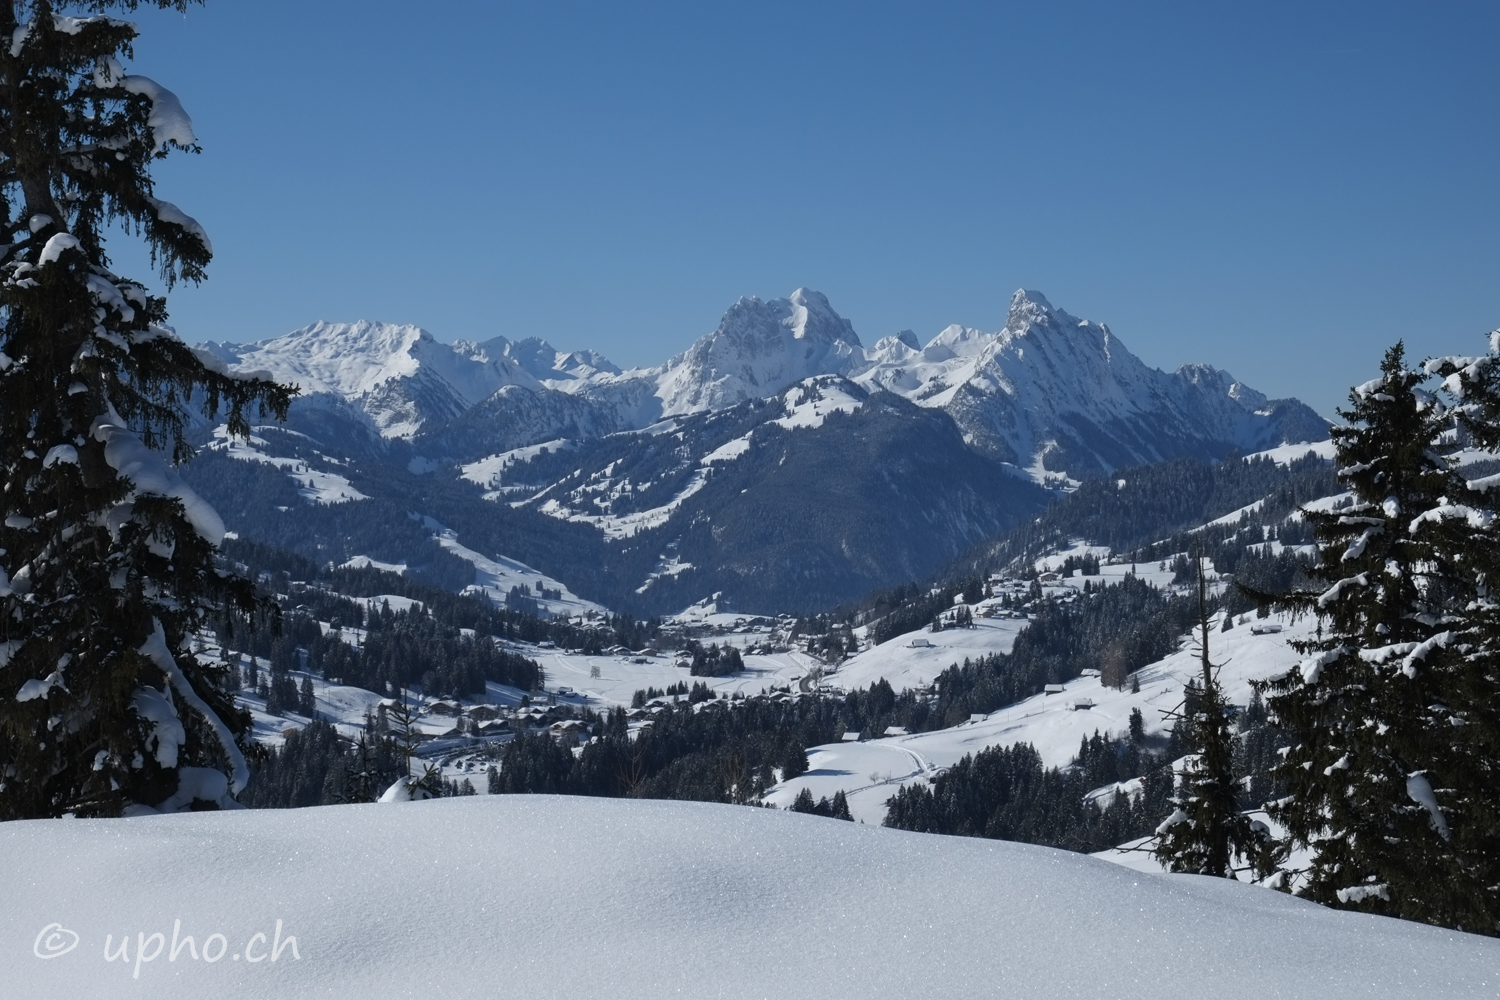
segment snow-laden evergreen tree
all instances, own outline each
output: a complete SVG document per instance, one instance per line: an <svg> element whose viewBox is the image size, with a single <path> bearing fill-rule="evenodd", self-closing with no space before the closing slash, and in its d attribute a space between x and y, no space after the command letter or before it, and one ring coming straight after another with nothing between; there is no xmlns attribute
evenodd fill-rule
<svg viewBox="0 0 1500 1000"><path fill-rule="evenodd" d="M1464 750L1467 708L1457 697L1465 647L1473 632L1473 562L1454 529L1469 531L1469 489L1442 453L1453 427L1450 413L1422 387L1428 375L1408 368L1401 344L1386 352L1380 377L1352 390L1344 425L1333 429L1338 477L1351 493L1346 506L1309 513L1321 560L1310 574L1324 589L1282 596L1278 603L1319 618L1319 635L1298 648L1308 657L1285 676L1263 685L1273 719L1293 741L1274 773L1287 792L1270 810L1296 842L1310 846L1313 858L1300 891L1318 901L1494 934L1494 861L1466 845L1489 839L1477 814L1456 790L1469 785L1474 758ZM1494 801L1492 778L1485 796Z"/></svg>
<svg viewBox="0 0 1500 1000"><path fill-rule="evenodd" d="M1263 846L1239 806L1233 771L1233 732L1227 703L1217 679L1209 652L1210 618L1207 606L1206 586L1201 557L1197 561L1199 619L1198 623L1202 686L1191 706L1185 703L1181 713L1193 712L1191 719L1183 718L1193 752L1187 759L1172 803L1174 812L1156 829L1155 858L1171 871L1234 878L1234 863L1237 858L1243 867L1259 867Z"/></svg>
<svg viewBox="0 0 1500 1000"><path fill-rule="evenodd" d="M1441 698L1453 716L1451 733L1457 759L1440 797L1445 811L1449 813L1452 847L1461 865L1461 923L1467 928L1500 932L1500 776L1500 574L1500 540L1495 529L1500 518L1500 476L1490 475L1470 482L1466 497L1449 496L1448 503L1424 512L1413 522L1416 529L1439 537L1471 577L1475 589L1466 613L1468 627L1442 656ZM1459 428L1470 444L1493 452L1500 448L1500 329L1489 334L1489 351L1485 356L1428 360L1424 370L1442 378Z"/></svg>
<svg viewBox="0 0 1500 1000"><path fill-rule="evenodd" d="M173 466L191 455L183 430L190 400L243 435L255 410L283 417L292 391L268 381L235 378L166 328L165 300L110 270L103 237L111 223L144 236L165 283L201 280L211 253L207 235L193 219L155 195L149 167L172 149L196 149L190 122L176 96L150 79L124 72L136 28L103 12L137 3L99 0L73 6L92 16L69 17L45 0L2 0L0 9L0 204L9 243L0 246L0 464L4 519L0 531L0 819L227 806L249 778L240 742L249 719L232 704L224 669L201 664L186 646L211 604L255 608L251 585L216 571L213 556L225 530L217 515L180 480ZM183 9L183 0L158 0L149 5Z"/></svg>

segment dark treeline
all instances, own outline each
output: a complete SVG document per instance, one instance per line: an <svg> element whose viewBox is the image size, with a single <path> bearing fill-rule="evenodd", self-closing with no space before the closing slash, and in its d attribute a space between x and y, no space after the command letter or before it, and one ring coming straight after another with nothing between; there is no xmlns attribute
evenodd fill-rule
<svg viewBox="0 0 1500 1000"><path fill-rule="evenodd" d="M293 669L323 675L328 681L389 693L404 686L419 686L429 695L470 697L482 695L489 681L532 690L542 681L540 667L532 660L498 647L488 636L463 634L457 627L441 622L419 605L397 612L385 605L345 620L340 614L329 615L329 625L364 628L363 641L356 645L346 640L342 631L324 630L320 620L308 611L294 610L284 615L279 636L267 629L249 630L244 621L231 633L221 618L216 624L222 641L232 649L268 661L271 686ZM248 674L257 668L246 664L246 686L257 686Z"/></svg>
<svg viewBox="0 0 1500 1000"><path fill-rule="evenodd" d="M531 643L554 642L559 648L578 648L592 654L616 645L631 649L643 648L659 634L660 620L637 621L628 615L604 615L586 627L508 607L497 607L481 597L452 593L409 576L372 568L320 566L309 559L281 550L238 539L227 539L222 550L226 560L248 575L262 577L263 585L285 595L288 605L304 604L318 611L325 621L338 612L346 625L360 626L357 616L365 604L347 598L398 596L419 602L434 619L451 627L470 629L481 634Z"/></svg>
<svg viewBox="0 0 1500 1000"><path fill-rule="evenodd" d="M743 659L738 649L727 643L723 646L715 644L705 647L695 641L689 643L688 650L692 656L690 670L691 676L723 677L735 675L744 669Z"/></svg>
<svg viewBox="0 0 1500 1000"><path fill-rule="evenodd" d="M873 621L869 633L871 641L876 644L928 626L939 613L953 606L955 600L960 594L968 602L978 601L986 595L984 582L976 575L946 582L936 587L924 589L913 585L892 589L872 596L855 616L856 622Z"/></svg>
<svg viewBox="0 0 1500 1000"><path fill-rule="evenodd" d="M341 735L329 721L315 717L306 727L290 732L279 747L262 747L252 760L253 778L240 800L249 808L291 808L335 804L372 802L399 779L410 777L412 766L405 753L402 728L383 705L367 715L363 730L356 740ZM434 769L417 783L425 796L440 797L478 794L470 779L444 779Z"/></svg>
<svg viewBox="0 0 1500 1000"><path fill-rule="evenodd" d="M1104 680L1122 686L1130 673L1175 651L1182 635L1197 617L1196 600L1165 593L1130 575L1118 585L1102 588L1069 601L1042 601L1028 628L1020 632L1010 654L996 654L950 667L937 678L937 698L925 714L916 712L905 724L914 730L944 728L966 720L970 714L991 712L1041 692L1047 683L1062 683L1077 677L1086 668L1099 669Z"/></svg>
<svg viewBox="0 0 1500 1000"><path fill-rule="evenodd" d="M965 757L929 785L902 786L889 804L885 825L906 830L1019 841L1085 852L1103 850L1150 833L1166 814L1172 783L1169 769L1157 767L1150 771L1142 793L1134 796L1118 793L1097 804L1085 800L1086 793L1099 787L1083 767L1045 769L1037 751L1029 744L991 747ZM1105 755L1120 754L1119 742L1095 736Z"/></svg>
<svg viewBox="0 0 1500 1000"><path fill-rule="evenodd" d="M852 822L853 818L849 810L845 794L842 790L836 791L832 799L824 797L815 802L809 789L803 788L788 809L792 811L844 820Z"/></svg>
<svg viewBox="0 0 1500 1000"><path fill-rule="evenodd" d="M695 688L686 700L662 706L648 726L629 736L623 711L592 717L595 737L575 755L567 744L541 735L521 736L504 745L497 791L534 792L738 802L753 801L776 782L800 775L807 767L806 747L838 741L848 731L867 737L880 735L901 716L897 702L914 700L909 694L899 698L883 678L868 688L840 696L803 694L727 699L715 698L707 687ZM646 704L648 692L640 692L636 702Z"/></svg>
<svg viewBox="0 0 1500 1000"><path fill-rule="evenodd" d="M382 739L372 732L374 725L367 726L366 740L356 743L338 734L333 724L316 718L309 725L288 735L281 746L264 749L252 763L254 776L240 800L249 808L290 808L350 802L371 801L406 772L405 758L391 739Z"/></svg>
<svg viewBox="0 0 1500 1000"><path fill-rule="evenodd" d="M536 662L496 646L490 637L535 643L546 642L595 654L616 646L639 649L659 634L659 621L639 623L627 616L603 616L586 627L509 608L497 608L477 597L452 594L406 576L369 568L321 568L301 556L235 539L225 540L224 556L242 572L257 577L264 588L277 592L281 615L278 623L258 622L242 615L217 615L211 625L226 648L270 661L270 678L245 678L246 685L274 690L287 670L308 670L342 683L387 693L405 685L420 685L427 694L464 697L482 695L487 681L532 690L544 681ZM355 598L401 597L420 602L403 611ZM366 633L358 645L345 640L341 628L362 629ZM320 621L331 626L326 635Z"/></svg>
<svg viewBox="0 0 1500 1000"><path fill-rule="evenodd" d="M575 755L566 740L560 742L540 734L522 734L505 744L491 791L503 793L532 792L743 803L755 800L781 778L795 777L807 769L806 747L835 741L846 727L843 699L804 697L781 700L765 697L732 700L714 699L695 706L681 701L655 714L650 725L631 735L623 709L595 719L596 736Z"/></svg>
<svg viewBox="0 0 1500 1000"><path fill-rule="evenodd" d="M1190 583L1196 572L1194 562L1183 553L1200 552L1208 558L1217 573L1229 575L1252 592L1280 593L1309 586L1307 570L1317 559L1312 553L1299 554L1297 549L1289 548L1273 554L1269 547L1258 543L1263 536L1289 547L1306 544L1305 527L1297 521L1279 526L1263 528L1258 522L1239 526L1214 526L1192 534L1181 534L1139 552L1144 561L1159 561L1171 557L1175 583ZM1257 609L1241 587L1229 587L1222 597L1223 606L1232 614L1239 615Z"/></svg>

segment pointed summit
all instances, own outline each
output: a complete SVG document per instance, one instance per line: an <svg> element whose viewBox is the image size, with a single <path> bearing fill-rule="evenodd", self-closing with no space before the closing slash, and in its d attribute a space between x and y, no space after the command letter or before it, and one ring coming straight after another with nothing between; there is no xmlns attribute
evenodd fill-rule
<svg viewBox="0 0 1500 1000"><path fill-rule="evenodd" d="M836 314L824 293L799 287L786 301L791 306L790 315L781 322L790 329L795 339L825 342L839 341L858 347L861 343L850 321Z"/></svg>
<svg viewBox="0 0 1500 1000"><path fill-rule="evenodd" d="M1006 328L1014 331L1053 313L1053 307L1043 294L1034 290L1018 289L1011 298L1006 324Z"/></svg>
<svg viewBox="0 0 1500 1000"><path fill-rule="evenodd" d="M846 374L865 361L865 353L851 322L838 315L822 293L800 287L790 297L765 301L753 296L739 299L728 309L716 330L695 342L687 351L668 362L658 393L665 416L721 408L749 399L769 397L804 379L821 374Z"/></svg>

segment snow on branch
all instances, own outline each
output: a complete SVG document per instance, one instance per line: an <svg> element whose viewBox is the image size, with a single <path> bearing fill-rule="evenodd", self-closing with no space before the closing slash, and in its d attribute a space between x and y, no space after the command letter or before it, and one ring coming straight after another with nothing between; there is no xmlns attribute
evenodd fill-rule
<svg viewBox="0 0 1500 1000"><path fill-rule="evenodd" d="M1430 782L1420 770L1407 776L1406 790L1408 797L1427 811L1434 828L1445 841L1450 838L1450 832Z"/></svg>
<svg viewBox="0 0 1500 1000"><path fill-rule="evenodd" d="M1409 678L1415 678L1416 672L1416 664L1426 658L1428 654L1435 649L1447 647L1453 640L1454 634L1451 630L1437 634L1417 645L1405 657L1402 664L1402 673Z"/></svg>
<svg viewBox="0 0 1500 1000"><path fill-rule="evenodd" d="M1364 553L1371 539L1382 533L1384 529L1383 521L1368 528L1348 546L1342 556L1342 562L1360 558Z"/></svg>
<svg viewBox="0 0 1500 1000"><path fill-rule="evenodd" d="M1336 894L1339 901L1346 904L1353 902L1358 903L1370 898L1377 898L1388 901L1389 897L1388 884L1381 883L1361 885L1337 890Z"/></svg>
<svg viewBox="0 0 1500 1000"><path fill-rule="evenodd" d="M1424 512L1410 522L1409 533L1415 535L1423 523L1428 522L1441 523L1442 521L1464 519L1471 528L1482 530L1488 529L1495 519L1493 514L1475 509L1466 505L1454 504L1446 504ZM1485 489L1494 484L1488 480L1500 481L1500 476L1473 481L1469 484L1471 488ZM1477 486L1477 484L1485 481L1486 486Z"/></svg>
<svg viewBox="0 0 1500 1000"><path fill-rule="evenodd" d="M1330 604L1341 599L1344 588L1350 586L1368 586L1368 577L1366 573L1361 573L1356 576L1340 580L1318 597L1316 603L1319 608L1325 608Z"/></svg>
<svg viewBox="0 0 1500 1000"><path fill-rule="evenodd" d="M57 261L65 250L72 249L81 249L81 244L79 240L70 234L60 232L49 238L38 259L38 267Z"/></svg>
<svg viewBox="0 0 1500 1000"><path fill-rule="evenodd" d="M212 255L212 246L205 229L195 219L183 212L171 202L154 198L149 199L155 210L159 220L166 223L177 225L199 240L205 251Z"/></svg>
<svg viewBox="0 0 1500 1000"><path fill-rule="evenodd" d="M163 692L149 686L143 686L136 691L132 700L132 705L138 715L152 726L152 733L146 742L149 747L154 740L155 746L153 753L158 763L164 768L175 768L178 764L179 747L186 742L186 731L169 697Z"/></svg>
<svg viewBox="0 0 1500 1000"><path fill-rule="evenodd" d="M86 278L88 287L92 297L102 305L114 309L126 323L133 321L136 312L126 301L122 293L114 283L99 275L91 273Z"/></svg>
<svg viewBox="0 0 1500 1000"><path fill-rule="evenodd" d="M123 88L127 93L147 97L152 106L147 122L152 131L154 146L159 150L175 145L184 148L191 148L198 144L190 118L176 95L150 78L137 75L121 75L119 63L112 59L98 63L94 76L94 84L101 89Z"/></svg>
<svg viewBox="0 0 1500 1000"><path fill-rule="evenodd" d="M130 480L136 494L156 494L181 501L187 521L199 535L216 548L222 543L225 533L224 523L215 510L183 481L179 475L160 454L148 448L111 407L109 412L95 419L90 432L94 439L105 444L105 461L121 477ZM121 505L133 502L133 496L123 501Z"/></svg>
<svg viewBox="0 0 1500 1000"><path fill-rule="evenodd" d="M182 699L205 719L214 731L231 764L233 792L237 794L245 788L249 780L249 771L244 757L229 728L196 692L181 671L167 645L165 633L159 619L153 619L154 632L137 651L152 661L167 675L173 688Z"/></svg>
<svg viewBox="0 0 1500 1000"><path fill-rule="evenodd" d="M1349 651L1346 647L1341 646L1307 659L1298 665L1298 670L1304 683L1309 685L1317 683L1321 675L1321 671L1330 664L1336 661Z"/></svg>
<svg viewBox="0 0 1500 1000"><path fill-rule="evenodd" d="M1419 644L1415 642L1401 642L1375 648L1360 650L1358 654L1359 658L1365 662L1379 665L1399 656L1405 656L1415 650Z"/></svg>
<svg viewBox="0 0 1500 1000"><path fill-rule="evenodd" d="M1185 811L1180 808L1176 808L1155 830L1155 834L1160 837L1166 835L1174 826L1190 821Z"/></svg>
<svg viewBox="0 0 1500 1000"><path fill-rule="evenodd" d="M25 702L38 698L45 698L53 687L60 687L67 691L60 666L44 679L32 679L25 682L18 691L15 697L16 702Z"/></svg>

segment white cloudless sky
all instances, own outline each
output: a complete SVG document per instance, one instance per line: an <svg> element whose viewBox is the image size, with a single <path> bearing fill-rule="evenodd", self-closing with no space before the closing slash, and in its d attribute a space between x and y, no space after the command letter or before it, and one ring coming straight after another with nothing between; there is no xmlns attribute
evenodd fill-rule
<svg viewBox="0 0 1500 1000"><path fill-rule="evenodd" d="M866 341L909 327L925 340L950 322L997 330L1014 288L1037 288L1067 312L1104 322L1151 365L1209 361L1273 396L1296 395L1327 413L1375 370L1383 348L1403 336L1414 354L1482 351L1484 334L1500 324L1500 3L1263 3L836 3L674 4L215 0L184 15L141 10L133 70L176 91L192 115L204 153L174 156L157 168L158 192L204 222L217 250L205 284L171 293L172 320L189 340L264 340L318 319L417 322L442 339L541 336L563 349L596 348L622 365L658 363L710 330L737 296L779 297L802 285L823 291ZM150 264L116 239L116 269L144 277Z"/></svg>

